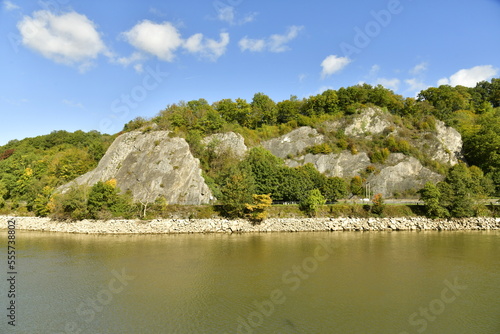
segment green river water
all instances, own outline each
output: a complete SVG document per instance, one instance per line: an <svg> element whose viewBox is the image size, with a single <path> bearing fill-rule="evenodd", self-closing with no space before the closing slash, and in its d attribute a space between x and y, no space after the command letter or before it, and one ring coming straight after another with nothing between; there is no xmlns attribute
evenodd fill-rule
<svg viewBox="0 0 500 334"><path fill-rule="evenodd" d="M143 235L82 235L58 233L16 231L16 327L9 325L7 292L10 286L7 264L7 231L0 231L0 253L2 319L0 333L309 333L473 333L500 333L500 232L326 232L310 233Z"/></svg>

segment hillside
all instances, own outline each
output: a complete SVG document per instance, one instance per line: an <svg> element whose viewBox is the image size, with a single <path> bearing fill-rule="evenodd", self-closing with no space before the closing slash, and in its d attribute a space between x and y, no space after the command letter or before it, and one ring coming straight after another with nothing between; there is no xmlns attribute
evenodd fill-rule
<svg viewBox="0 0 500 334"><path fill-rule="evenodd" d="M170 105L151 119L138 118L125 125L123 132L114 136L80 132L70 133L59 131L48 135L11 142L0 148L0 211L7 212L66 215L87 216L133 216L146 213L146 206L153 211L172 204L224 203L230 201L250 203L252 194L270 194L274 201L299 201L310 189L318 189L326 199L332 201L353 196L362 197L380 193L385 197L414 197L427 182L442 183L462 160L475 168L465 172L481 184L479 192L486 196L498 194L500 187L500 78L478 84L475 88L443 86L422 91L417 99L404 98L381 86L361 85L331 90L300 100L295 97L276 103L263 93L257 93L250 103L242 99L218 101L211 105L203 99Z"/></svg>

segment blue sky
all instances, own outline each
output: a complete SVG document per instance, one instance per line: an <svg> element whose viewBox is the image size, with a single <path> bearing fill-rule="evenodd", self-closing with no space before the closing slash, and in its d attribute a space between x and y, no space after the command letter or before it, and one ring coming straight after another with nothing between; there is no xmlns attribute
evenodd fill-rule
<svg viewBox="0 0 500 334"><path fill-rule="evenodd" d="M474 86L476 82L500 76L500 0L439 0L267 1L254 0L160 1L102 1L44 0L40 1L2 0L0 19L1 78L0 83L0 146L10 140L50 133L54 130L97 130L104 133L120 132L124 123L138 116L151 117L168 105L180 101L204 98L211 103L224 98L244 98L250 101L256 92L263 92L278 102L294 95L303 98L329 88L336 89L362 83L381 84L404 96L415 96L421 89L442 84Z"/></svg>

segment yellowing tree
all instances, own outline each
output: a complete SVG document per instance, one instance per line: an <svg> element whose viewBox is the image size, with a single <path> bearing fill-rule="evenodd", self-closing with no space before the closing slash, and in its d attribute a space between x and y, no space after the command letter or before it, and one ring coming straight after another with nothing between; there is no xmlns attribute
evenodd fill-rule
<svg viewBox="0 0 500 334"><path fill-rule="evenodd" d="M256 222L261 222L267 218L267 208L272 204L272 200L269 194L260 195L254 194L253 197L253 204L245 204L245 207L248 213L247 216L251 221Z"/></svg>

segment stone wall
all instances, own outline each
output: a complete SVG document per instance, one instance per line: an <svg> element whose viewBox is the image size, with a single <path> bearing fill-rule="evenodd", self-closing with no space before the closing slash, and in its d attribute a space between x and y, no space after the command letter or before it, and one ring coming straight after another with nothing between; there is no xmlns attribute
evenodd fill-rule
<svg viewBox="0 0 500 334"><path fill-rule="evenodd" d="M54 221L48 218L16 217L16 229L21 230L46 231L94 234L154 234L197 233L234 233L257 232L294 232L317 231L412 231L435 230L443 231L470 230L500 230L500 218L469 218L445 220L437 220L420 217L390 218L279 218L269 219L260 224L255 225L245 220L207 219L158 219L150 221L121 220L99 221L86 220L75 222L62 222ZM0 217L0 230L6 230L8 217Z"/></svg>

